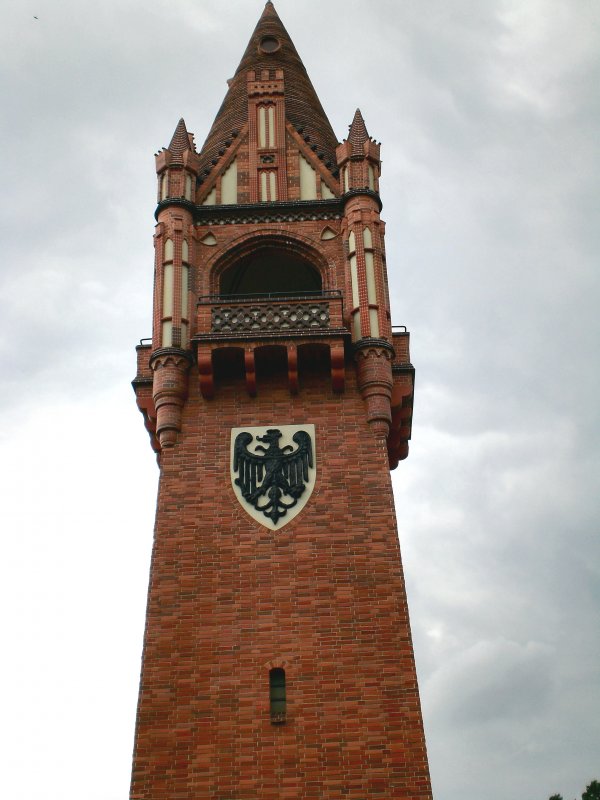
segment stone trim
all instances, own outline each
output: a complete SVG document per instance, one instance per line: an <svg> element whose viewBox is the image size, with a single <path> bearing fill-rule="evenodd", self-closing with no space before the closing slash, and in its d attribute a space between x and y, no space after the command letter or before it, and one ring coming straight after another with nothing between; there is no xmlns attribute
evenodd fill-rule
<svg viewBox="0 0 600 800"><path fill-rule="evenodd" d="M380 213L384 205L383 204L379 195L380 194L366 187L359 189L351 189L343 194L341 201L345 207L346 202L352 198L358 196L367 196L373 199L378 205Z"/></svg>

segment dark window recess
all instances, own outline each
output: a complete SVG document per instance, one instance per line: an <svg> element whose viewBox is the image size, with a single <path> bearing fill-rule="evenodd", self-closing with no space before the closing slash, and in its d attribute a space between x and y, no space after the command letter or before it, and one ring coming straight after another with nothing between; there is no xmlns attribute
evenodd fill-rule
<svg viewBox="0 0 600 800"><path fill-rule="evenodd" d="M283 294L306 293L318 293L322 291L322 282L320 273L304 258L279 247L263 247L237 261L222 274L220 281L220 295L247 295L277 293Z"/></svg>
<svg viewBox="0 0 600 800"><path fill-rule="evenodd" d="M283 723L286 719L286 685L285 670L281 668L272 668L269 673L270 711L270 715L272 723Z"/></svg>

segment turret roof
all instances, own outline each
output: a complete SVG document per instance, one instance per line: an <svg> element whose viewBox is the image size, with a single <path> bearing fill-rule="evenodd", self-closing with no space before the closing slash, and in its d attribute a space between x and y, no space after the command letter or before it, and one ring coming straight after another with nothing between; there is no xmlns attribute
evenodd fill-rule
<svg viewBox="0 0 600 800"><path fill-rule="evenodd" d="M310 137L309 144L317 153L323 155L323 160L333 170L336 164L335 153L337 139L293 43L278 15L272 2L267 2L261 17L250 39L249 43L233 78L229 83L229 89L201 150L201 170L208 169L231 140L233 132L239 131L247 122L247 72L252 71L283 69L285 82L286 117L297 129L302 128L304 137ZM280 47L273 52L267 52L259 46L266 36L278 39Z"/></svg>
<svg viewBox="0 0 600 800"><path fill-rule="evenodd" d="M357 108L353 121L350 126L348 137L348 141L351 145L353 155L363 155L363 144L370 139L361 111Z"/></svg>
<svg viewBox="0 0 600 800"><path fill-rule="evenodd" d="M178 123L168 148L168 149L174 157L181 156L186 150L191 150L192 148L190 135L187 130L185 122L183 118L181 118Z"/></svg>

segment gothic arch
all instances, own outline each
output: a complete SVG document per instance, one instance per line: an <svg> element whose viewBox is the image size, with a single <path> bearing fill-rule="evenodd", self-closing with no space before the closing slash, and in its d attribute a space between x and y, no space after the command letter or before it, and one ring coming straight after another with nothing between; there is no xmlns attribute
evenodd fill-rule
<svg viewBox="0 0 600 800"><path fill-rule="evenodd" d="M244 294L319 292L330 287L330 269L326 260L314 246L312 241L300 236L262 230L261 234L253 233L241 237L224 254L218 255L210 268L210 294Z"/></svg>
<svg viewBox="0 0 600 800"><path fill-rule="evenodd" d="M291 667L292 662L294 659L289 656L276 656L262 665L266 671L270 671L271 669L280 668L287 670Z"/></svg>

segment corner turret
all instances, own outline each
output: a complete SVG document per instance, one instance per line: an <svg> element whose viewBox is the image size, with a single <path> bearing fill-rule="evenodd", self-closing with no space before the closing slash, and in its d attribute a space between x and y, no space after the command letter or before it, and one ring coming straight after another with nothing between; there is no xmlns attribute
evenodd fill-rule
<svg viewBox="0 0 600 800"><path fill-rule="evenodd" d="M155 278L153 340L150 364L153 374L153 399L156 412L156 434L161 447L168 447L174 445L181 423L181 412L188 393L188 371L192 361L190 342L190 327L192 304L190 277L193 248L193 213L199 167L199 158L194 145L193 134L189 133L182 117L177 125L168 148L164 148L156 157L159 192L155 238Z"/></svg>
<svg viewBox="0 0 600 800"><path fill-rule="evenodd" d="M168 148L164 148L155 156L158 181L158 202L161 203L168 200L179 200L183 199L189 202L195 202L195 194L196 184L199 172L199 158L195 148L193 134L188 133L184 119L180 118Z"/></svg>
<svg viewBox="0 0 600 800"><path fill-rule="evenodd" d="M336 155L342 190L345 194L351 192L367 189L372 192L379 194L379 178L381 165L380 156L380 145L369 136L361 111L357 109L349 130L348 138L337 147Z"/></svg>
<svg viewBox="0 0 600 800"><path fill-rule="evenodd" d="M366 404L369 424L376 435L385 438L389 435L392 418L391 401L393 383L392 362L394 355L385 262L384 236L385 228L380 218L381 202L379 196L380 146L369 136L362 113L357 109L349 129L348 138L336 148L344 205L344 216L351 290L351 324L359 390Z"/></svg>

